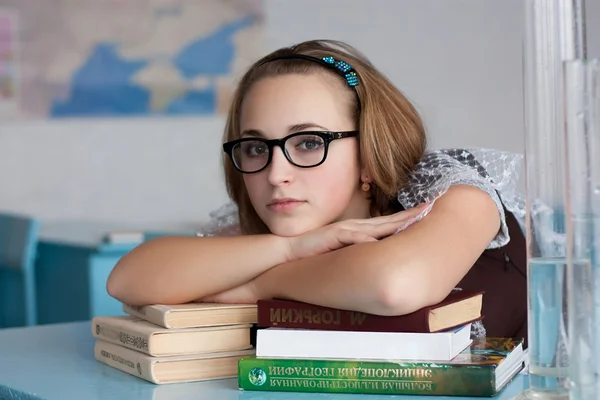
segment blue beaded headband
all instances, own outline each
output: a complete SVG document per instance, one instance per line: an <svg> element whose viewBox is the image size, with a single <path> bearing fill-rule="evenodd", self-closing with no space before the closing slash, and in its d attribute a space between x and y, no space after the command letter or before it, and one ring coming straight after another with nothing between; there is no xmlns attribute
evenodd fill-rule
<svg viewBox="0 0 600 400"><path fill-rule="evenodd" d="M358 75L351 65L341 60L335 60L334 57L330 56L319 58L302 54L286 54L284 55L276 56L262 61L259 65L269 62L284 59L302 59L318 63L337 73L344 78L349 86L354 89L360 106L360 99L356 90L356 86L359 84Z"/></svg>
<svg viewBox="0 0 600 400"><path fill-rule="evenodd" d="M358 85L358 78L357 74L354 69L350 65L345 62L341 60L336 61L333 57L329 56L327 57L323 57L322 60L326 63L334 66L338 70L342 72L342 75L346 80L349 86L354 87Z"/></svg>

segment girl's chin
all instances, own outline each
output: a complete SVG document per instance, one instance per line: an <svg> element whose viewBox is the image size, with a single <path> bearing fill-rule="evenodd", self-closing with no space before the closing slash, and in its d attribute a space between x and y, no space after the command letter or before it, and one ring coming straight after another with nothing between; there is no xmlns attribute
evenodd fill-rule
<svg viewBox="0 0 600 400"><path fill-rule="evenodd" d="M299 220L296 224L294 221L286 221L283 223L273 223L269 224L269 228L272 234L279 236L286 237L290 237L299 236L312 230L316 228L310 227L304 220L302 224Z"/></svg>

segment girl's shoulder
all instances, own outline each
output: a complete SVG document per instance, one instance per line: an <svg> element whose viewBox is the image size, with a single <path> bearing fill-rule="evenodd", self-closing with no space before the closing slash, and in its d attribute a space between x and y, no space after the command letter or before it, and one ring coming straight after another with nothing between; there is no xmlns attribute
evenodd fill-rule
<svg viewBox="0 0 600 400"><path fill-rule="evenodd" d="M426 152L421 159L409 173L406 185L400 188L398 194L398 200L404 208L410 208L425 202L433 202L447 191L451 186L460 184L475 186L488 193L496 204L502 219L502 229L489 247L500 247L507 243L509 239L508 231L505 221L505 210L512 212L524 228L525 208L524 196L519 191L519 180L523 166L523 155L502 150L482 148L451 148Z"/></svg>
<svg viewBox="0 0 600 400"><path fill-rule="evenodd" d="M508 186L518 181L524 155L501 150L482 148L452 148L427 151L409 174L409 184L416 184L440 180L453 179L451 175L458 172L458 177L454 177L454 179L463 179L467 177L474 177L485 180L501 188Z"/></svg>

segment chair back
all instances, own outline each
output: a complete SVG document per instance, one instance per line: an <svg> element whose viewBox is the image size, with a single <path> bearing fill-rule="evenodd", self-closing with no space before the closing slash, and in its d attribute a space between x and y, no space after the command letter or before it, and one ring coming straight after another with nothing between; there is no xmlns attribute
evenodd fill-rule
<svg viewBox="0 0 600 400"><path fill-rule="evenodd" d="M36 304L35 273L35 260L40 227L40 222L29 216L0 212L0 328L35 325L37 321Z"/></svg>

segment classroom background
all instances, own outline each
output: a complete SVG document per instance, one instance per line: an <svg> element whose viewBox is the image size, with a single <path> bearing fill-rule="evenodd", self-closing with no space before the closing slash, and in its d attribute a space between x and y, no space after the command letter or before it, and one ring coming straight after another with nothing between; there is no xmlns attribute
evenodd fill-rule
<svg viewBox="0 0 600 400"><path fill-rule="evenodd" d="M82 18L112 22L89 37L84 35L67 42L60 36L43 38L31 25L38 14L26 13L30 1L0 0L0 32L6 45L29 63L15 63L3 73L26 88L0 98L0 213L25 215L39 223L39 231L27 238L36 251L28 266L30 277L10 284L32 286L18 293L35 305L35 323L66 322L121 312L120 305L105 294L105 279L113 265L131 246L127 244L109 245L104 240L110 232L193 232L209 219L209 213L228 202L221 169L221 137L224 125L227 93L245 66L271 50L309 39L323 38L344 40L365 53L415 104L425 120L431 147L488 147L523 153L524 145L522 70L523 10L522 0L327 0L202 1L186 11L187 1L156 1L140 10L106 9L106 3L121 8L126 2L106 2L103 9L81 9ZM78 102L86 96L71 89L88 84L103 85L94 60L109 69L119 62L139 85L149 85L162 94L152 104L155 110L111 107L104 112L77 109ZM185 44L181 37L161 41L165 28L179 26L158 21L169 18L202 28L198 34L212 35L211 41ZM600 57L600 2L588 1L588 36L589 57ZM194 59L207 50L214 51L216 62L195 71ZM206 106L194 109L195 96L212 90L215 97L198 101ZM76 18L63 29L86 32L83 21ZM128 23L131 14L141 19L137 30ZM98 78L80 82L86 72ZM60 9L48 16L60 21ZM116 86L113 96L119 96L123 88ZM127 44L122 47L110 45L115 41ZM123 59L114 60L121 50Z"/></svg>

